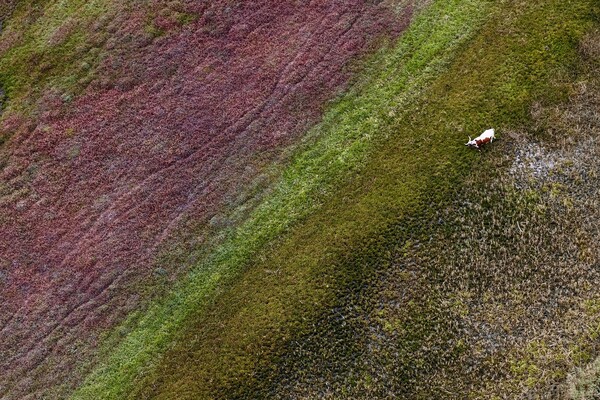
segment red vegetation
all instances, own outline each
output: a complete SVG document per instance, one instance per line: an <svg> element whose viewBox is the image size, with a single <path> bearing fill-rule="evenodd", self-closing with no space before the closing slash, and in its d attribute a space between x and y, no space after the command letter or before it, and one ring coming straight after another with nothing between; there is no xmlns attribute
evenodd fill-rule
<svg viewBox="0 0 600 400"><path fill-rule="evenodd" d="M293 143L306 128L318 120L324 103L348 82L347 62L365 51L381 34L395 35L405 27L408 14L399 16L372 1L289 2L285 1L233 2L221 0L186 7L184 12L161 13L156 3L156 13L132 12L109 24L113 36L104 45L109 55L100 67L99 78L74 103L65 103L58 94L48 93L40 104L40 115L36 122L9 120L2 129L14 133L2 149L0 213L0 360L0 397L11 398L39 389L72 379L74 360L94 346L98 333L120 320L141 302L130 287L150 276L157 249L186 221L207 222L234 197L237 191L258 176L261 166L277 157L283 147Z"/></svg>

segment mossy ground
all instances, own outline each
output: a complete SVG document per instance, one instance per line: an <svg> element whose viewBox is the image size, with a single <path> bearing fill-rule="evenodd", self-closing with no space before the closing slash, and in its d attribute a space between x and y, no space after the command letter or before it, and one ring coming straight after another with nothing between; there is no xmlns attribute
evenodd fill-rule
<svg viewBox="0 0 600 400"><path fill-rule="evenodd" d="M168 341L170 327L178 326L177 341L158 362L138 371L135 362L126 365L128 377L137 376L139 381L130 393L121 380L110 380L123 369L102 369L77 396L89 397L128 392L132 398L251 398L269 395L285 397L291 387L270 387L270 382L290 364L292 375L314 359L329 362L339 374L316 365L304 388L300 379L290 391L297 396L316 396L385 398L391 389L419 398L454 396L491 397L501 389L493 389L497 375L461 375L463 361L471 360L480 371L497 371L493 360L470 357L480 343L472 338L464 321L481 305L509 305L500 315L513 316L516 326L499 324L510 331L528 318L526 313L516 314L525 301L525 291L539 287L523 285L541 270L537 255L561 255L559 248L540 246L535 235L518 237L527 221L531 230L546 223L535 211L545 198L523 192L506 193L510 179L486 190L484 182L502 172L502 143L483 155L467 152L462 144L466 135L494 125L505 135L504 143L510 143L509 134L518 130L530 140L541 140L549 130L542 125L535 129L530 110L535 103L545 108L568 101L579 66L578 43L598 15L593 2L458 2L445 6L450 21L471 22L484 21L484 25L468 43L460 42L454 58L444 58L443 35L416 43L426 60L412 64L415 73L435 65L432 84L424 86L399 110L387 108L378 101L392 102L407 95L406 83L398 90L348 98L337 103L335 118L325 120L324 127L335 125L365 137L370 132L381 132L381 138L368 147L361 139L351 142L350 151L370 147L352 162L343 159L335 168L320 170L317 163L336 161L309 151L300 156L284 178L293 183L284 193L297 199L263 211L264 224L250 225L266 231L246 237L245 249L234 246L224 253L231 272L253 258L241 276L218 286L222 272L212 275L214 284L210 303L200 303L184 294L180 299L183 306L205 304L178 316L155 340ZM336 331L335 326L319 324L319 315L344 304L344 293L369 293L386 285L373 283L377 276L407 288L407 298L396 299L394 284L383 297L385 305L394 304L392 311L383 306L370 318L368 326L394 338L395 352L372 352L381 356L365 361L362 339L353 337L338 349L325 347L321 354L305 353L294 362L294 344L312 332ZM506 347L502 357L513 364L500 366L500 387L517 395L525 390L542 392L566 373L553 368L553 379L541 379L535 375L544 369L526 359L543 357L545 345L534 337L523 347ZM464 184L483 189L472 193L476 217L466 223L474 213L464 206L471 196L461 198L460 207L450 201ZM521 239L529 245L513 249L530 259L506 258L492 270L484 268ZM303 181L295 170L317 177L322 171L338 176L346 161L350 172L334 184L325 177ZM484 288L491 285L513 302L488 302ZM374 82L384 88L399 76L383 62L382 79ZM379 365L386 374L378 376L368 364L346 372L348 359ZM394 276L407 254L424 262ZM441 209L451 213L452 226L437 228ZM151 329L131 337L145 344L155 331ZM471 170L497 171L463 180ZM400 61L406 53L384 59L388 66ZM529 297L531 308L542 303L542 297ZM375 309L378 296L371 297L367 309ZM498 215L488 213L492 204L498 202ZM540 276L552 280L556 273L549 270ZM551 214L547 223L555 224L560 214ZM478 317L484 324L488 312L485 308ZM487 235L500 241L476 241ZM396 379L387 379L390 365ZM365 341L366 345L377 348L377 342ZM211 286L191 286L208 290ZM339 354L342 365L334 362Z"/></svg>
<svg viewBox="0 0 600 400"><path fill-rule="evenodd" d="M105 1L82 1L40 2L33 0L15 2L10 11L10 18L4 22L2 40L0 44L0 84L6 89L12 111L29 113L34 112L36 103L48 90L52 91L64 101L68 101L94 78L94 67L98 64L101 53L100 43L95 44L88 34L93 24L100 16L105 17L110 9L109 3Z"/></svg>

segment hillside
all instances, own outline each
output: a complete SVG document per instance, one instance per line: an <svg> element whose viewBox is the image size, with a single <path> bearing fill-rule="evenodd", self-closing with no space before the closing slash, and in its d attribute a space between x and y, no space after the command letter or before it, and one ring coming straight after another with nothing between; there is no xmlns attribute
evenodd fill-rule
<svg viewBox="0 0 600 400"><path fill-rule="evenodd" d="M600 260L598 138L600 131L600 5L594 0L557 1L416 0L293 2L259 1L57 1L17 0L0 5L0 167L0 399L424 398L457 399L542 398L591 399L600 394ZM495 126L499 140L479 152L464 147L465 140Z"/></svg>

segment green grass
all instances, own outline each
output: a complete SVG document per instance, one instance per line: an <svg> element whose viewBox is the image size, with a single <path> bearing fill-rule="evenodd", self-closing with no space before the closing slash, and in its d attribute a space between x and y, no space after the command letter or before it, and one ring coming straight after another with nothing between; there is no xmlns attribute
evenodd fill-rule
<svg viewBox="0 0 600 400"><path fill-rule="evenodd" d="M0 48L4 49L0 54L0 85L6 90L9 101L9 110L17 112L30 113L35 110L35 102L51 88L66 101L93 78L93 70L99 60L101 49L88 42L90 26L101 17L107 14L111 6L111 2L106 0L85 1L81 0L66 0L46 2L34 0L18 1L10 18L6 21L0 40Z"/></svg>
<svg viewBox="0 0 600 400"><path fill-rule="evenodd" d="M460 1L437 1L418 18L397 45L381 50L365 67L365 77L357 83L356 89L333 104L320 125L312 131L270 195L242 226L228 234L226 242L182 281L167 298L154 304L138 319L132 331L113 349L72 398L90 399L156 396L167 398L205 398L242 396L258 384L255 373L272 365L284 343L301 333L318 314L336 302L336 289L351 285L363 272L354 270L375 265L391 243L408 239L408 230L420 228L415 216L427 216L432 205L443 203L479 155L467 152L462 144L466 136L493 125L502 129L528 122L528 110L534 99L555 102L565 100L560 81L568 79L568 70L576 58L576 43L589 26L590 2Z"/></svg>

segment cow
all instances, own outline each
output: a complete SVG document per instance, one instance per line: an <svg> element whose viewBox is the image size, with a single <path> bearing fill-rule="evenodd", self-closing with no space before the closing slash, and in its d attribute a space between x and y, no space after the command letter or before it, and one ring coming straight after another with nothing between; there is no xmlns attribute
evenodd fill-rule
<svg viewBox="0 0 600 400"><path fill-rule="evenodd" d="M484 132L478 137L474 139L469 138L469 141L465 145L472 148L479 150L486 144L492 142L495 138L495 129L489 129Z"/></svg>

